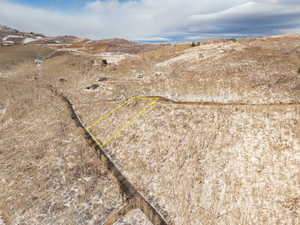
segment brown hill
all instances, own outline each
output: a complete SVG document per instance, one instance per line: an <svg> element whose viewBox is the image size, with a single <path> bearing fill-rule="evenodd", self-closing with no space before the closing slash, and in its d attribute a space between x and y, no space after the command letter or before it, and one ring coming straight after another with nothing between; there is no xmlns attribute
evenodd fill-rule
<svg viewBox="0 0 300 225"><path fill-rule="evenodd" d="M206 41L193 48L190 44L158 45L152 50L124 40L93 41L68 45L19 45L0 48L0 224L53 224L156 225L160 224L181 225L208 224L212 225L235 224L299 224L300 202L299 182L300 120L300 40L297 35L248 39ZM97 63L105 59L108 63Z"/></svg>
<svg viewBox="0 0 300 225"><path fill-rule="evenodd" d="M69 46L69 48L79 48L84 50L88 52L96 53L103 52L124 53L132 54L136 54L141 52L153 50L158 48L162 46L160 45L148 44L142 44L134 42L129 41L124 39L109 39L105 40L88 41L84 43L76 43Z"/></svg>
<svg viewBox="0 0 300 225"><path fill-rule="evenodd" d="M34 44L32 43L39 44L70 44L78 42L83 42L88 40L89 39L84 39L73 36L66 36L48 37L44 35L35 33L33 32L21 32L15 29L10 28L6 26L0 25L0 46L10 46L18 44L30 44L28 43Z"/></svg>

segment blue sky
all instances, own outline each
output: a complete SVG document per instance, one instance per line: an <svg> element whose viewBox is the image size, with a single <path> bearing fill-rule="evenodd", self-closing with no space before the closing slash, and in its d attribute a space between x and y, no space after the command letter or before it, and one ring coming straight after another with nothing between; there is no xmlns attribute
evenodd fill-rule
<svg viewBox="0 0 300 225"><path fill-rule="evenodd" d="M11 1L13 2L25 5L29 5L37 7L47 8L63 10L70 9L68 8L74 9L78 9L82 7L86 4L87 1L85 0L53 0L49 1L41 0L15 0Z"/></svg>
<svg viewBox="0 0 300 225"><path fill-rule="evenodd" d="M0 24L10 26L23 31L30 31L43 33L47 35L62 35L66 34L95 39L113 38L115 37L133 40L156 41L198 41L211 38L251 37L290 33L300 33L300 0L184 0L62 0L0 0Z"/></svg>
<svg viewBox="0 0 300 225"><path fill-rule="evenodd" d="M87 3L92 2L94 2L91 0L12 0L12 2L18 3L20 4L27 5L35 7L46 8L54 10L67 11L77 10L81 10ZM127 0L119 0L119 2L125 2L129 0Z"/></svg>

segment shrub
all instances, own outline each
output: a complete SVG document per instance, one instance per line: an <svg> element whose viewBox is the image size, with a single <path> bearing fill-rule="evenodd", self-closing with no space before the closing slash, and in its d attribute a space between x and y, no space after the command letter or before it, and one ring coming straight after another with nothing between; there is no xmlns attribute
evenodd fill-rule
<svg viewBox="0 0 300 225"><path fill-rule="evenodd" d="M297 73L300 74L300 68L299 66Z"/></svg>
<svg viewBox="0 0 300 225"><path fill-rule="evenodd" d="M191 47L201 46L199 45L202 43L198 42L192 42Z"/></svg>

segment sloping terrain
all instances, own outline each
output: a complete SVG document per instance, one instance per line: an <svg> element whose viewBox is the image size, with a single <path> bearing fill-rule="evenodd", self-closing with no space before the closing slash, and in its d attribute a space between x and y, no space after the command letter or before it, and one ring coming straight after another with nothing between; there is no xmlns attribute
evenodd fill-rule
<svg viewBox="0 0 300 225"><path fill-rule="evenodd" d="M45 36L41 34L37 34L32 32L31 33L21 32L15 29L10 28L2 25L0 25L0 45L6 46L18 44L24 44L40 39L45 38Z"/></svg>
<svg viewBox="0 0 300 225"><path fill-rule="evenodd" d="M6 79L1 78L1 129L0 133L1 139L1 145L0 158L1 162L0 209L0 214L3 224L101 224L112 211L122 205L122 193L115 178L103 164L99 163L97 155L87 143L84 137L80 133L72 120L67 108L61 100L42 84L34 84L20 75L18 79L22 77L22 81Z"/></svg>
<svg viewBox="0 0 300 225"><path fill-rule="evenodd" d="M75 43L88 41L88 39L84 39L73 36L66 36L48 37L44 35L35 33L33 32L23 32L1 25L0 26L0 46L10 46L22 44L27 44L31 43L40 44L71 44Z"/></svg>
<svg viewBox="0 0 300 225"><path fill-rule="evenodd" d="M82 48L87 51L90 52L94 52L98 53L102 51L105 52L109 52L114 53L112 52L134 54L141 52L152 50L159 48L162 45L146 44L140 44L122 39L107 39L109 40L104 40L90 41L83 43L76 43L69 46L67 47L72 48Z"/></svg>
<svg viewBox="0 0 300 225"><path fill-rule="evenodd" d="M4 224L129 224L133 225L164 224L184 225L207 224L299 224L300 198L300 128L300 73L299 35L234 40L217 40L204 42L194 48L188 44L162 45L126 53L125 42L119 43L122 57L109 47L88 47L88 44L68 46L56 48L37 45L6 47L0 49L7 57L0 57L0 97L0 138L2 148L0 153L1 167L0 217ZM34 50L34 57L26 56L24 62L11 66L19 52L26 51L26 47ZM41 54L44 60L36 65L32 59ZM52 52L63 50L70 54L56 54ZM90 124L96 124L89 130Z"/></svg>

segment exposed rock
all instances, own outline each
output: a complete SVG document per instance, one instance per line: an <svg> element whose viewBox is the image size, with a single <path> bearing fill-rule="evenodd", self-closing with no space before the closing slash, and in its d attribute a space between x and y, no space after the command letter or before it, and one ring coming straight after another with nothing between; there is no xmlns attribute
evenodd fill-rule
<svg viewBox="0 0 300 225"><path fill-rule="evenodd" d="M63 83L67 82L67 80L63 78L60 78L59 81Z"/></svg>
<svg viewBox="0 0 300 225"><path fill-rule="evenodd" d="M144 72L141 72L137 74L137 78L139 79L143 79L144 77Z"/></svg>
<svg viewBox="0 0 300 225"><path fill-rule="evenodd" d="M158 77L162 75L162 73L160 72L155 72L155 76L159 76Z"/></svg>
<svg viewBox="0 0 300 225"><path fill-rule="evenodd" d="M99 84L92 84L92 85L85 88L88 90L94 90L98 88L99 88Z"/></svg>
<svg viewBox="0 0 300 225"><path fill-rule="evenodd" d="M106 59L102 59L102 64L103 66L107 66L108 64L107 60Z"/></svg>
<svg viewBox="0 0 300 225"><path fill-rule="evenodd" d="M101 77L97 80L100 82L108 81L108 78L106 77Z"/></svg>
<svg viewBox="0 0 300 225"><path fill-rule="evenodd" d="M39 59L35 59L34 62L36 65L41 65L43 62L43 60Z"/></svg>

